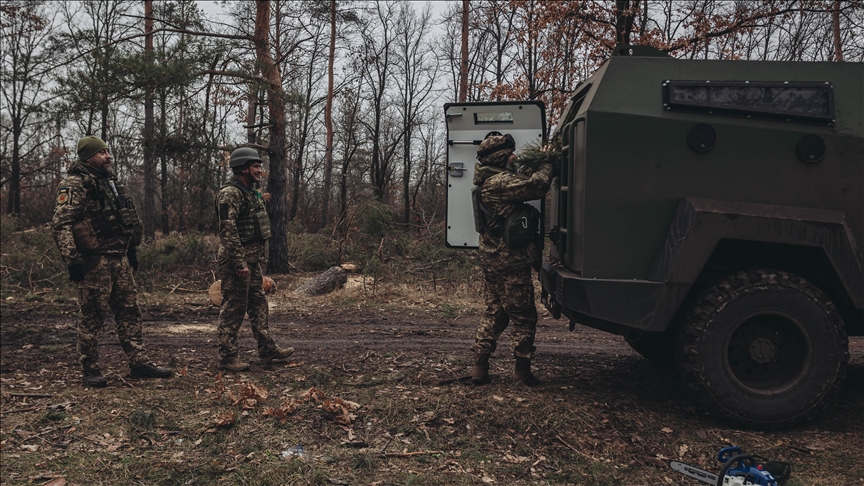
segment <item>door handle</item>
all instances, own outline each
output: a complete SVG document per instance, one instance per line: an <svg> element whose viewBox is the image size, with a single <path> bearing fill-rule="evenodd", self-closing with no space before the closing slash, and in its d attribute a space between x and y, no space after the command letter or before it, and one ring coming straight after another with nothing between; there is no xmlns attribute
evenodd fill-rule
<svg viewBox="0 0 864 486"><path fill-rule="evenodd" d="M462 177L465 170L463 163L452 163L447 166L448 174L452 177Z"/></svg>

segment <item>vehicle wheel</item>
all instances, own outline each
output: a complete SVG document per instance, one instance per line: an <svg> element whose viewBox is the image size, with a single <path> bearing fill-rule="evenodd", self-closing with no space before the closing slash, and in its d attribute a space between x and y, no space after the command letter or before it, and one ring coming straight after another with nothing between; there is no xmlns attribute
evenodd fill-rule
<svg viewBox="0 0 864 486"><path fill-rule="evenodd" d="M832 302L817 288L801 277L781 271L751 270L730 275L703 293L689 313L679 332L676 345L676 360L683 379L703 409L736 425L765 429L780 428L811 419L826 403L826 398L837 391L845 375L848 358L848 339L843 322Z"/></svg>
<svg viewBox="0 0 864 486"><path fill-rule="evenodd" d="M664 365L671 365L675 363L675 335L670 332L654 332L652 333L642 332L628 334L625 338L631 348L647 359L653 362Z"/></svg>

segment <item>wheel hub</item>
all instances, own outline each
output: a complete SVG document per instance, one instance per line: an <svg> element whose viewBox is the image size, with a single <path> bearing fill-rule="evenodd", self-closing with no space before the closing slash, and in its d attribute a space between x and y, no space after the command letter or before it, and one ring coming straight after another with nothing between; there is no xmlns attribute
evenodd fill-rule
<svg viewBox="0 0 864 486"><path fill-rule="evenodd" d="M763 364L770 362L776 357L776 346L772 341L764 337L760 337L752 341L749 351L751 359L756 363Z"/></svg>
<svg viewBox="0 0 864 486"><path fill-rule="evenodd" d="M807 354L806 339L801 325L795 318L773 309L748 316L740 321L727 342L727 364L732 375L738 383L754 392L772 394L779 393L792 387L803 378L806 373L808 359L803 359Z"/></svg>

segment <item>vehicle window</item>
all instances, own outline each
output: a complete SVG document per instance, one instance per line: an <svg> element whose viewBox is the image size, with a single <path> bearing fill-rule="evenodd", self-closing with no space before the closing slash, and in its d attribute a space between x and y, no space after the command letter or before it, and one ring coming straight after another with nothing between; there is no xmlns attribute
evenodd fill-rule
<svg viewBox="0 0 864 486"><path fill-rule="evenodd" d="M734 115L781 118L790 121L830 122L834 119L833 86L827 83L774 83L690 81L666 81L664 85L664 105L667 110L682 110Z"/></svg>
<svg viewBox="0 0 864 486"><path fill-rule="evenodd" d="M513 123L513 112L496 112L486 113L478 112L474 114L475 120L475 124L482 124L486 123L490 124L509 123Z"/></svg>

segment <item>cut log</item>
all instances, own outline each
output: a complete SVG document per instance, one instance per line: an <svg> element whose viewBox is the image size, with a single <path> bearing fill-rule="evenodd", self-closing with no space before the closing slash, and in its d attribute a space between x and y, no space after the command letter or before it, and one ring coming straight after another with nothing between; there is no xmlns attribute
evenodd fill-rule
<svg viewBox="0 0 864 486"><path fill-rule="evenodd" d="M339 266L334 266L316 277L313 278L301 285L295 292L308 295L321 295L329 293L343 286L347 281L347 273L345 269Z"/></svg>
<svg viewBox="0 0 864 486"><path fill-rule="evenodd" d="M217 280L208 288L208 293L211 303L216 306L221 306L222 301L221 288L221 280ZM262 284L265 294L271 294L275 292L277 288L275 281L271 278L266 276L263 276Z"/></svg>

